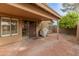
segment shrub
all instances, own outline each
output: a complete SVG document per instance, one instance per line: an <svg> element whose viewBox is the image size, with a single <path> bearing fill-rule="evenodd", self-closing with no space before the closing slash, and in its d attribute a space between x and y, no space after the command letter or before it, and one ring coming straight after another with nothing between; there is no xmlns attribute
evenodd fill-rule
<svg viewBox="0 0 79 59"><path fill-rule="evenodd" d="M59 27L62 28L67 28L71 29L76 27L79 20L79 14L77 12L71 11L73 12L70 12L64 16L60 18L62 19L59 20Z"/></svg>

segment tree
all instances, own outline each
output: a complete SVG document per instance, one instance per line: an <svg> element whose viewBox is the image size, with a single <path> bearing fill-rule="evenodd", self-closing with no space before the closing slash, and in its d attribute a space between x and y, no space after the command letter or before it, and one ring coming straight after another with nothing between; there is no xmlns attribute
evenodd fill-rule
<svg viewBox="0 0 79 59"><path fill-rule="evenodd" d="M79 12L79 3L62 3L62 8L60 9L64 12L74 11Z"/></svg>
<svg viewBox="0 0 79 59"><path fill-rule="evenodd" d="M74 3L70 4L72 3L64 3L62 4L63 8L61 10L64 12L71 11L75 9Z"/></svg>
<svg viewBox="0 0 79 59"><path fill-rule="evenodd" d="M79 14L77 12L71 11L72 12L67 12L69 13L62 17L61 18L59 22L59 27L62 28L67 28L71 29L76 27L79 20Z"/></svg>

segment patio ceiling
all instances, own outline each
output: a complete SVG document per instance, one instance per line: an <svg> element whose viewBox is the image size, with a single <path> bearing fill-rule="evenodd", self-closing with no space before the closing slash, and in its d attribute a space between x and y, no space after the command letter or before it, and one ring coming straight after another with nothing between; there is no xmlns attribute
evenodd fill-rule
<svg viewBox="0 0 79 59"><path fill-rule="evenodd" d="M50 20L58 18L56 16L51 14L52 13L47 12L41 8L34 4L11 4L7 3L5 4L0 4L0 14L7 14L7 15L11 16L15 17L14 16L18 17L25 18L32 20L37 20L35 19L40 20Z"/></svg>

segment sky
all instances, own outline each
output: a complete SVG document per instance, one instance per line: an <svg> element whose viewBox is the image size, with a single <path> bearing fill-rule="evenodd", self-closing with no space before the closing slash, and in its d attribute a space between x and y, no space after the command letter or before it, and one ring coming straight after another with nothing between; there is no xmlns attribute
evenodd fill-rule
<svg viewBox="0 0 79 59"><path fill-rule="evenodd" d="M61 11L62 5L61 3L48 3L49 8L50 7L62 16L63 16L65 15L66 14ZM51 25L57 25L57 21L53 21L55 22Z"/></svg>
<svg viewBox="0 0 79 59"><path fill-rule="evenodd" d="M62 5L62 3L48 3L49 8L50 7L57 12L62 16L63 16L65 15L66 14L61 11Z"/></svg>

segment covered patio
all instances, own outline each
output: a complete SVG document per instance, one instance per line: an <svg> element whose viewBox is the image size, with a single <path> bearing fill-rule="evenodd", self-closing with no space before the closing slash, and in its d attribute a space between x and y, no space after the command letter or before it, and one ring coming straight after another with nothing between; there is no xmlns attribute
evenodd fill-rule
<svg viewBox="0 0 79 59"><path fill-rule="evenodd" d="M22 40L23 40L24 36L26 38L30 37L28 38L33 37L39 37L39 29L40 29L39 25L40 25L42 21L50 21L54 19L59 19L61 17L58 13L47 6L47 4L37 3L32 3L28 4L30 3L25 4L21 3L14 3L16 4L12 3L2 3L4 4L0 4L0 17L1 21L0 19L1 24L0 28L1 27L0 33L1 31L0 38L0 45L4 45L15 42ZM5 23L7 23L7 27L6 24Z"/></svg>
<svg viewBox="0 0 79 59"><path fill-rule="evenodd" d="M59 40L57 40L57 34L55 33L53 34L49 34L48 37L44 38L40 38L36 40L28 40L28 42L26 41L22 41L11 44L10 44L0 47L0 55L4 56L2 55L8 56L12 55L13 57L13 55L22 56L68 56L69 54L69 56L73 55L77 55L75 56L79 55L79 49L78 45L71 42L66 39L71 39L69 37L65 36L64 36L61 34L60 33Z"/></svg>

